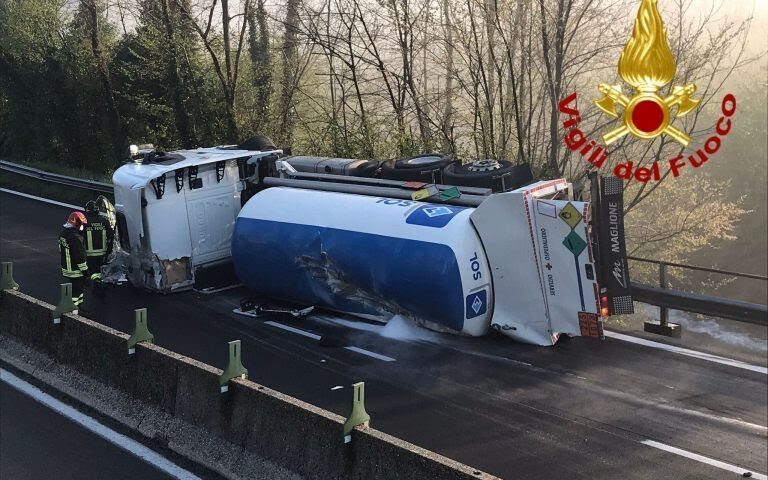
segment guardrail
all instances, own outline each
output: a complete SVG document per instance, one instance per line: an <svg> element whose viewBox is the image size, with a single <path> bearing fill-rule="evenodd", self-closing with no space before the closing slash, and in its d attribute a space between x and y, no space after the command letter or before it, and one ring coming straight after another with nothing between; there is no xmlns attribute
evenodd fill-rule
<svg viewBox="0 0 768 480"><path fill-rule="evenodd" d="M77 188L99 192L113 194L115 190L111 184L102 182L81 179L74 177L47 172L36 168L26 166L3 160L0 160L0 169L14 173L48 182L71 186Z"/></svg>
<svg viewBox="0 0 768 480"><path fill-rule="evenodd" d="M678 310L755 324L764 326L768 326L768 306L724 298L698 294L676 290L632 283L632 300L660 307L661 312L659 324L660 329L670 330L668 320L668 309ZM652 333L660 333L650 326Z"/></svg>
<svg viewBox="0 0 768 480"><path fill-rule="evenodd" d="M667 271L669 267L763 281L768 281L768 276L711 268L633 257L628 257L628 260L658 265L659 287L632 283L632 295L634 300L660 307L659 325L646 321L645 330L654 333L670 336L679 336L679 328L668 323L668 309L673 309L761 325L768 325L768 306L724 298L681 291L668 288Z"/></svg>
<svg viewBox="0 0 768 480"><path fill-rule="evenodd" d="M676 333L668 322L668 309L672 309L703 314L761 325L768 325L768 311L766 305L757 304L669 289L666 280L667 268L679 268L764 281L768 280L767 276L715 269L634 257L628 257L629 260L659 265L659 287L633 283L633 298L638 301L660 307L660 330L652 326L649 331L675 336L679 334L679 328ZM0 169L41 180L93 191L114 194L113 185L107 183L81 179L52 173L0 159Z"/></svg>

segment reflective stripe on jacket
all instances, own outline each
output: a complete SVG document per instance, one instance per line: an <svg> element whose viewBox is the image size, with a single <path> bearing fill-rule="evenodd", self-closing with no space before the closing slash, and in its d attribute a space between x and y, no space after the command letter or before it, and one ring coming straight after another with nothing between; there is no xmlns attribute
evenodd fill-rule
<svg viewBox="0 0 768 480"><path fill-rule="evenodd" d="M60 234L59 239L59 247L61 263L62 276L73 278L82 277L88 270L82 238L77 230L73 228L64 228Z"/></svg>
<svg viewBox="0 0 768 480"><path fill-rule="evenodd" d="M86 215L88 222L84 227L85 252L87 256L99 256L108 255L110 248L110 243L113 237L111 233L111 228L107 219L103 217L97 212L88 212Z"/></svg>

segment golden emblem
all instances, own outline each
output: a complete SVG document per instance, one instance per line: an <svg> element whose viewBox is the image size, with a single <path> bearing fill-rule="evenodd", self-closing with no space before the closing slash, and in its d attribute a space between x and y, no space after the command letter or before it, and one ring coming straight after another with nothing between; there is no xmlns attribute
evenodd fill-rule
<svg viewBox="0 0 768 480"><path fill-rule="evenodd" d="M607 146L628 133L643 139L651 139L665 133L686 147L690 142L690 136L671 125L670 112L673 107L677 107L676 118L682 117L697 107L701 100L690 98L696 91L696 85L674 86L669 96L662 98L658 93L661 88L671 82L676 72L676 63L669 46L664 25L657 7L657 0L642 0L633 29L632 35L620 57L618 69L620 78L635 88L636 94L629 99L622 91L621 84L611 86L601 82L598 89L605 96L594 103L605 113L616 118L620 117L615 108L617 103L624 108L622 119L625 124L601 136Z"/></svg>

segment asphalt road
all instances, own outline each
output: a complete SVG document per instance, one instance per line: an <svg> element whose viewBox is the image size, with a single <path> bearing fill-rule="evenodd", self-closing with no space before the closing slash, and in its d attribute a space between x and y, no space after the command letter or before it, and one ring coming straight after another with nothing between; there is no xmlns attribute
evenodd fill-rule
<svg viewBox="0 0 768 480"><path fill-rule="evenodd" d="M383 338L380 327L356 321L344 326L318 318L273 317L269 320L317 334L337 333L346 337L345 343L396 359L388 362L345 349L321 346L317 340L286 331L260 320L231 314L246 292L240 289L209 295L191 292L162 296L127 287L114 287L104 303L93 302L93 319L127 333L133 328L133 308L148 307L149 327L159 345L222 368L227 356L227 340L242 339L244 363L252 380L342 415L349 413L351 382L366 381L366 405L374 427L434 451L505 478L526 479L550 478L703 479L736 478L740 475L711 465L697 455L747 469L757 478L768 471L766 374L612 339L601 341L577 338L553 348L516 344L503 337L463 338L409 329L410 341ZM60 280L56 237L68 209L4 194L0 194L0 258L14 262L14 273L22 291L55 304ZM675 447L690 454L672 453L668 447Z"/></svg>
<svg viewBox="0 0 768 480"><path fill-rule="evenodd" d="M121 480L150 479L164 480L173 478L136 457L4 383L0 383L0 478L18 480L61 480L100 479Z"/></svg>

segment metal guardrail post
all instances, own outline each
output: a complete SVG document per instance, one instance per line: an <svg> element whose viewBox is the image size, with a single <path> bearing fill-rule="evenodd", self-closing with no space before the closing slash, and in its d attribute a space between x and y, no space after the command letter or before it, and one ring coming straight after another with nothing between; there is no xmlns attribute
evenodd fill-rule
<svg viewBox="0 0 768 480"><path fill-rule="evenodd" d="M220 377L220 392L224 393L228 391L228 382L232 379L238 377L245 379L247 377L248 371L243 367L241 359L241 340L237 340L229 342L229 358L227 366Z"/></svg>
<svg viewBox="0 0 768 480"><path fill-rule="evenodd" d="M128 353L130 355L134 354L136 345L141 342L154 343L154 335L149 332L147 325L147 309L144 308L134 310L135 314L135 329L131 336L127 341Z"/></svg>
<svg viewBox="0 0 768 480"><path fill-rule="evenodd" d="M364 382L359 382L352 385L353 387L353 396L352 411L349 417L344 424L343 428L344 440L345 443L351 443L351 432L357 425L369 426L370 416L365 409L365 397Z"/></svg>
<svg viewBox="0 0 768 480"><path fill-rule="evenodd" d="M19 286L14 280L13 275L13 266L12 262L2 262L2 270L0 270L0 290L4 290L9 289L14 290L18 290Z"/></svg>
<svg viewBox="0 0 768 480"><path fill-rule="evenodd" d="M659 305L659 322L649 321L644 322L644 331L647 332L674 338L681 338L681 330L679 324L669 323L668 320L668 308L664 305ZM659 268L659 287L664 291L667 287L667 264L664 262L658 262Z"/></svg>
<svg viewBox="0 0 768 480"><path fill-rule="evenodd" d="M72 283L66 283L61 285L61 296L60 300L52 314L54 324L60 324L61 320L61 316L65 313L75 312L77 308L72 300Z"/></svg>
<svg viewBox="0 0 768 480"><path fill-rule="evenodd" d="M660 288L665 289L667 288L666 276L667 270L667 265L663 262L659 264L659 284ZM668 309L664 306L660 306L660 324L662 327L666 327L668 322Z"/></svg>

